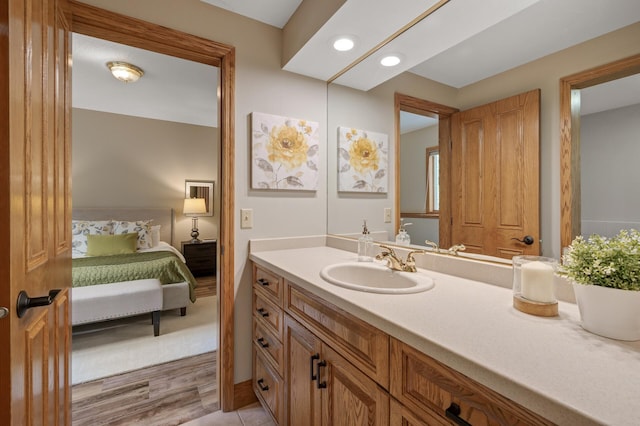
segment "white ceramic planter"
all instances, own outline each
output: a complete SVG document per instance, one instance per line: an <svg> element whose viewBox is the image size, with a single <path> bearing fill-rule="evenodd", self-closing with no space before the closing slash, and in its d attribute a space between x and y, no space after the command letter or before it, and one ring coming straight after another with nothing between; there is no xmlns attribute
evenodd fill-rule
<svg viewBox="0 0 640 426"><path fill-rule="evenodd" d="M640 340L640 291L623 290L593 285L584 285L573 283L573 287L582 320L582 327L588 331L605 337L619 340L632 341Z"/></svg>

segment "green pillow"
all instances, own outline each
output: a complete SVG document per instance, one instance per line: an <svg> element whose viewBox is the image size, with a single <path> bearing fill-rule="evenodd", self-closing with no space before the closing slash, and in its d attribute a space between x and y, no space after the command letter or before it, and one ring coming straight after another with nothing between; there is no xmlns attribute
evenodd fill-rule
<svg viewBox="0 0 640 426"><path fill-rule="evenodd" d="M113 235L87 235L87 256L105 256L130 253L135 253L137 249L137 242L138 232L134 233L130 233Z"/></svg>

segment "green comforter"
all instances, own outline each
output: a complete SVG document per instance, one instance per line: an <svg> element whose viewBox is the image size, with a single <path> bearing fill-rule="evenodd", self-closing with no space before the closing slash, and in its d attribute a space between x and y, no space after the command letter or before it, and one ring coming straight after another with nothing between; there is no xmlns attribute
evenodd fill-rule
<svg viewBox="0 0 640 426"><path fill-rule="evenodd" d="M176 283L186 281L189 285L190 300L194 303L196 299L195 294L196 280L186 265L174 254L170 252L160 251L158 252L150 252L79 258L72 260L72 286L77 287L143 279L156 278L163 284Z"/></svg>

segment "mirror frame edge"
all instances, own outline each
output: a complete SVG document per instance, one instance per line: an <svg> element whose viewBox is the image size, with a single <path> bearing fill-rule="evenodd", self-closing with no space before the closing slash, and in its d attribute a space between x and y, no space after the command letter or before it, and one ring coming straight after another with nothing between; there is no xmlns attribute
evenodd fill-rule
<svg viewBox="0 0 640 426"><path fill-rule="evenodd" d="M577 90L586 88L635 74L640 73L640 53L564 77L560 79L560 195L561 199L560 224L560 254L567 247L580 232L580 215L581 211L580 190L580 141L579 124L580 98Z"/></svg>

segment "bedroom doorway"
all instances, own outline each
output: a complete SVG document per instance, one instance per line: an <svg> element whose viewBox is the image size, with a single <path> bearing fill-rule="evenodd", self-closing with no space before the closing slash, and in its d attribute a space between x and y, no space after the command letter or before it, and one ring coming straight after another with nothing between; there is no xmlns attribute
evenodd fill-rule
<svg viewBox="0 0 640 426"><path fill-rule="evenodd" d="M233 122L232 118L233 95L234 53L233 48L186 34L78 3L72 3L73 27L74 35L93 38L140 49L147 49L175 59L191 61L218 69L217 84L211 89L216 95L217 141L209 166L194 167L194 156L204 157L201 144L195 147L184 142L193 140L192 136L174 136L174 144L154 144L154 137L148 137L146 142L151 144L146 157L126 156L128 160L146 166L153 171L163 154L171 156L171 149L178 145L186 157L191 159L188 170L180 179L160 172L152 183L144 179L139 168L137 177L126 179L142 198L129 195L129 199L120 198L122 205L144 205L148 207L151 199L145 188L160 187L161 194L157 199L164 205L177 203L173 245L180 249L180 241L187 239L191 221L183 218L181 207L184 191L175 191L178 185L183 189L185 180L212 180L216 182L214 196L214 219L210 221L199 218L200 235L217 239L217 288L214 305L218 305L218 328L217 373L219 406L226 411L233 409L233 325L232 321L233 293L233 214L233 142ZM150 81L154 76L153 71L143 70L146 76ZM113 111L107 113L110 119L123 114ZM87 116L98 114L95 110L82 111ZM192 99L191 94L177 96L183 100ZM189 124L198 127L209 127L202 124ZM155 120L151 116L141 120ZM210 176L211 169L215 169L214 176ZM111 164L112 171L119 168ZM74 139L74 145L82 142ZM107 187L107 191L118 192ZM75 162L73 166L75 176L76 166ZM73 184L74 191L79 184ZM74 62L74 75L77 66ZM168 195L174 192L179 195Z"/></svg>

